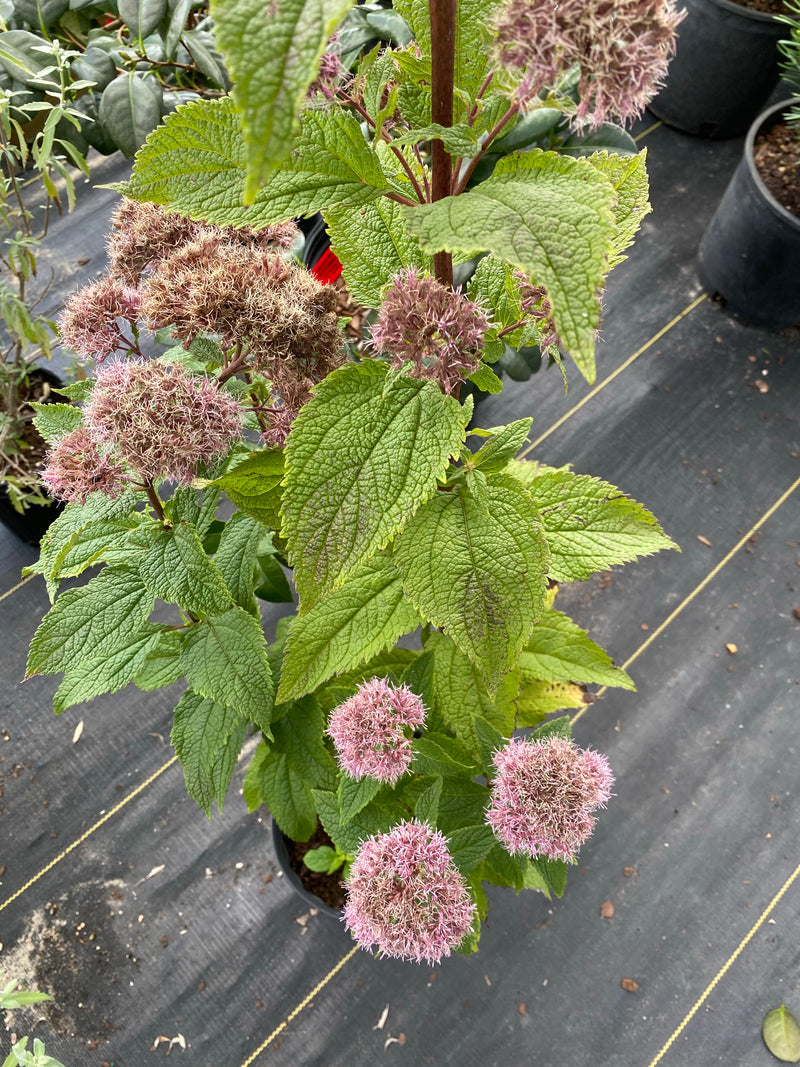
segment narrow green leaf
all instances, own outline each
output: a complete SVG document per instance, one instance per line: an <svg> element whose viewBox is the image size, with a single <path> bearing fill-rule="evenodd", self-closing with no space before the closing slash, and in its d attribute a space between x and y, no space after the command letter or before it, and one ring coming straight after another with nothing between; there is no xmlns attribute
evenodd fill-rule
<svg viewBox="0 0 800 1067"><path fill-rule="evenodd" d="M254 722L271 738L270 723L273 701L272 681L263 631L259 622L237 605L216 618L210 617L188 628L181 652L181 663L190 688L199 694L226 706L234 707L246 721Z"/></svg>
<svg viewBox="0 0 800 1067"><path fill-rule="evenodd" d="M261 524L276 530L280 529L281 482L284 476L284 457L282 449L255 452L213 483L222 488L236 506Z"/></svg>
<svg viewBox="0 0 800 1067"><path fill-rule="evenodd" d="M493 727L489 721L480 715L474 715L473 720L473 729L479 749L484 768L490 768L493 762L493 758L496 752L505 746L508 738Z"/></svg>
<svg viewBox="0 0 800 1067"><path fill-rule="evenodd" d="M396 146L407 145L415 145L422 141L440 140L449 154L457 156L473 156L477 151L477 136L473 128L464 124L457 124L450 127L444 127L437 123L433 123L421 128L414 128L391 140L391 144Z"/></svg>
<svg viewBox="0 0 800 1067"><path fill-rule="evenodd" d="M378 556L369 561L362 570L318 603L306 615L293 618L286 648L278 697L279 702L311 692L333 675L348 671L393 645L400 636L416 628L419 621L418 614L404 596L400 578L390 557Z"/></svg>
<svg viewBox="0 0 800 1067"><path fill-rule="evenodd" d="M116 642L124 641L129 633L141 629L154 607L154 597L144 586L138 574L126 569L105 569L84 587L65 591L43 619L31 642L26 675L55 673L65 669L72 661L84 659L102 651L108 652L117 646Z"/></svg>
<svg viewBox="0 0 800 1067"><path fill-rule="evenodd" d="M524 650L519 654L518 667L522 681L534 680L593 683L633 690L635 686L632 680L622 669L615 666L607 653L587 636L585 631L561 612L546 608L530 636Z"/></svg>
<svg viewBox="0 0 800 1067"><path fill-rule="evenodd" d="M521 269L547 289L558 335L588 381L594 381L594 342L600 315L599 299L617 226L611 209L616 195L610 182L586 160L571 158L535 149L522 155L516 154L500 160L492 176L465 194L406 209L409 228L419 239L424 250L431 252L445 250L471 256L484 250Z"/></svg>
<svg viewBox="0 0 800 1067"><path fill-rule="evenodd" d="M529 861L538 873L545 884L549 893L559 898L563 895L566 885L568 866L563 860L551 860L541 857Z"/></svg>
<svg viewBox="0 0 800 1067"><path fill-rule="evenodd" d="M476 371L469 375L468 380L480 390L490 394L499 394L503 388L502 381L492 369L484 363L482 363Z"/></svg>
<svg viewBox="0 0 800 1067"><path fill-rule="evenodd" d="M539 511L550 550L550 578L559 582L582 580L599 571L666 549L679 550L677 545L665 535L656 518L640 504L625 495L614 485L586 475L577 475L568 470L541 469L523 461L512 465L507 472L526 482Z"/></svg>
<svg viewBox="0 0 800 1067"><path fill-rule="evenodd" d="M138 632L130 633L125 629L123 639L124 643L111 650L104 650L101 654L78 659L67 667L64 677L54 696L54 709L57 715L73 706L90 700L102 694L117 692L132 682L143 664L148 653L157 647L161 633L160 627L150 623L146 628Z"/></svg>
<svg viewBox="0 0 800 1067"><path fill-rule="evenodd" d="M539 519L528 493L511 479L496 475L488 486L484 503L464 488L436 493L418 512L395 542L395 556L407 595L423 617L444 630L479 669L490 693L496 691L503 675L509 671L540 613L546 585L547 551Z"/></svg>
<svg viewBox="0 0 800 1067"><path fill-rule="evenodd" d="M465 774L469 777L481 771L472 755L457 740L441 734L429 733L413 742L414 760L414 769L423 774L444 775Z"/></svg>
<svg viewBox="0 0 800 1067"><path fill-rule="evenodd" d="M780 1061L794 1063L800 1062L800 1026L794 1015L782 1004L779 1008L772 1010L765 1016L762 1026L762 1035L765 1043L770 1052Z"/></svg>
<svg viewBox="0 0 800 1067"><path fill-rule="evenodd" d="M286 448L287 471L283 504L284 530L295 571L295 580L305 611L387 544L432 493L446 469L449 458L457 454L464 436L465 412L454 398L444 396L434 383L402 377L387 378L384 365L371 362L347 366L326 377L294 423Z"/></svg>
<svg viewBox="0 0 800 1067"><path fill-rule="evenodd" d="M257 0L212 0L211 13L216 22L219 45L225 54L235 82L235 102L242 116L247 150L247 176L243 203L252 205L262 181L289 152L298 126L297 113L311 83L316 77L320 59L330 36L345 13L352 5L352 0L284 0L270 7Z"/></svg>
<svg viewBox="0 0 800 1067"><path fill-rule="evenodd" d="M184 29L181 39L199 69L213 85L225 90L230 89L231 84L222 55L216 49L214 35L206 31L196 29L192 30Z"/></svg>
<svg viewBox="0 0 800 1067"><path fill-rule="evenodd" d="M182 766L188 793L210 818L213 800L217 803L218 809L222 811L225 797L247 729L247 724L242 722L236 711L189 690L183 696L175 709L171 740Z"/></svg>
<svg viewBox="0 0 800 1067"><path fill-rule="evenodd" d="M166 528L158 526L138 531L135 539L144 548L137 560L139 572L146 587L159 598L169 603L178 604L183 610L199 615L220 615L232 604L231 595L216 564L206 554L196 530L189 524L182 522L175 526Z"/></svg>

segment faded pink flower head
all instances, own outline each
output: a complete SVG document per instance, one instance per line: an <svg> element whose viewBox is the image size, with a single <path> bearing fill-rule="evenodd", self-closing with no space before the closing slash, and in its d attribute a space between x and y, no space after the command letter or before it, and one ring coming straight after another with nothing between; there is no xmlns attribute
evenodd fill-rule
<svg viewBox="0 0 800 1067"><path fill-rule="evenodd" d="M502 9L495 23L501 62L523 74L518 97L532 100L541 89L550 86L574 64L580 64L578 120L594 128L611 119L626 121L637 118L663 81L675 49L676 29L686 12L677 10L672 0L514 0Z"/></svg>
<svg viewBox="0 0 800 1067"><path fill-rule="evenodd" d="M548 297L546 289L542 286L534 286L522 271L514 271L514 275L520 285L520 294L521 312L538 327L540 334L537 343L544 354L550 351L558 352L560 342L554 322L552 305Z"/></svg>
<svg viewBox="0 0 800 1067"><path fill-rule="evenodd" d="M369 949L375 946L386 956L433 964L439 962L461 943L470 930L476 909L460 873L453 863L443 834L416 820L400 823L387 833L375 835L363 843L351 867L347 883L348 897L343 914L345 924L361 947Z"/></svg>
<svg viewBox="0 0 800 1067"><path fill-rule="evenodd" d="M113 498L117 496L128 482L123 468L112 460L107 451L100 446L86 427L82 426L61 438L47 454L46 465L39 476L51 496L63 501L85 503L89 492L100 491Z"/></svg>
<svg viewBox="0 0 800 1067"><path fill-rule="evenodd" d="M333 100L340 86L348 76L347 68L343 66L339 56L335 49L339 34L335 32L329 40L328 47L322 56L317 79L310 86L307 95L310 99L318 92L322 94L326 100Z"/></svg>
<svg viewBox="0 0 800 1067"><path fill-rule="evenodd" d="M207 463L226 453L241 434L243 413L233 398L220 391L215 382L194 377L181 367L154 361L116 362L101 369L85 411L86 424L96 441L111 443L145 482L163 478L190 484L200 463Z"/></svg>
<svg viewBox="0 0 800 1067"><path fill-rule="evenodd" d="M359 686L355 694L332 711L327 732L332 739L340 766L352 777L358 779L366 776L388 782L396 782L409 768L412 759L411 740L406 731L411 732L425 722L425 710L422 699L405 686L396 687L382 678L375 677Z"/></svg>
<svg viewBox="0 0 800 1067"><path fill-rule="evenodd" d="M99 364L109 355L119 348L130 349L130 344L119 324L120 318L134 325L139 319L141 295L138 289L115 277L106 277L79 290L68 300L60 318L59 330L61 342L80 355L96 359Z"/></svg>
<svg viewBox="0 0 800 1067"><path fill-rule="evenodd" d="M385 292L377 321L372 331L372 344L376 350L386 352L394 357L393 366L397 368L411 362L410 376L436 380L448 395L462 381L477 369L489 322L483 309L477 304L431 277L420 276L414 268L408 268L394 277Z"/></svg>
<svg viewBox="0 0 800 1067"><path fill-rule="evenodd" d="M606 758L597 752L580 749L567 739L552 737L544 740L533 741L514 738L493 756L497 773L492 784L491 801L486 820L508 852L570 861L578 849L590 836L596 821L591 812L609 800L614 779Z"/></svg>
<svg viewBox="0 0 800 1067"><path fill-rule="evenodd" d="M266 413L267 427L262 433L262 439L267 446L273 448L281 448L285 446L288 436L297 413L285 406L270 408Z"/></svg>

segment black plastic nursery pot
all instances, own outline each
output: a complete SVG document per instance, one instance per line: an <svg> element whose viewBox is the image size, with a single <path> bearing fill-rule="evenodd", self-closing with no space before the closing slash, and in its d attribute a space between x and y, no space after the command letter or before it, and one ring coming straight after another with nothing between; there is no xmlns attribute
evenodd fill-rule
<svg viewBox="0 0 800 1067"><path fill-rule="evenodd" d="M289 853L289 840L277 824L274 818L271 818L271 833L276 859L286 881L298 896L311 908L317 909L320 914L325 914L337 919L341 919L341 911L327 903L308 889L292 865Z"/></svg>
<svg viewBox="0 0 800 1067"><path fill-rule="evenodd" d="M668 124L689 133L710 138L727 138L744 134L779 81L778 41L787 35L789 29L771 15L752 10L727 0L682 0L688 14L678 28L677 50L669 68L666 85L648 106L651 112Z"/></svg>
<svg viewBox="0 0 800 1067"><path fill-rule="evenodd" d="M702 284L708 293L723 298L728 312L748 325L779 330L800 323L800 218L785 209L767 189L755 165L754 144L759 132L779 120L791 101L784 101L763 112L751 126L745 144L744 155L737 168L702 240L698 255L698 271Z"/></svg>

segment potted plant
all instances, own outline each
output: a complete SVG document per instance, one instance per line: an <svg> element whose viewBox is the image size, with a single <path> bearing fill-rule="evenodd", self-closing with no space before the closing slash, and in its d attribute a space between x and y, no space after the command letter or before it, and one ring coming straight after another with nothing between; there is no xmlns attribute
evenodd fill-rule
<svg viewBox="0 0 800 1067"><path fill-rule="evenodd" d="M800 95L770 107L753 122L745 143L744 154L703 237L698 254L698 274L707 291L724 299L726 310L749 325L778 329L800 324L800 294L797 283L800 272ZM800 2L791 0L785 20L792 33L783 48L783 74L800 92Z"/></svg>
<svg viewBox="0 0 800 1067"><path fill-rule="evenodd" d="M668 124L691 134L714 138L728 138L744 134L779 81L778 44L786 31L776 16L783 10L782 0L685 0L686 17L680 28L678 42L665 85L648 106L654 114Z"/></svg>
<svg viewBox="0 0 800 1067"><path fill-rule="evenodd" d="M73 129L80 126L80 116L74 105L76 95L89 84L71 80L68 64L74 55L55 42L41 45L35 80L32 68L27 72L41 90L42 100L31 99L32 92L24 89L0 89L0 210L3 230L0 252L0 313L5 328L0 363L0 519L26 540L36 544L60 508L45 494L38 476L46 444L32 422L41 404L49 402L52 390L61 384L58 378L37 362L50 356L54 324L36 309L48 288L32 295L37 273L37 256L53 210L62 211L64 196L70 210L74 202L74 179L68 164L76 166L88 176L88 165L77 147L59 135L59 128L65 124ZM22 169L31 166L37 179L36 193L46 196L43 211L32 206L31 190L23 188ZM36 132L26 136L35 122ZM61 192L55 182L63 182Z"/></svg>
<svg viewBox="0 0 800 1067"><path fill-rule="evenodd" d="M648 205L643 155L513 151L473 188L469 181L497 141L527 114L556 106L578 126L629 117L644 105L669 56L677 15L667 0L628 17L602 3L470 3L396 4L411 43L367 51L351 75L325 46L349 5L337 5L326 24L296 11L280 35L259 0L232 0L216 7L217 32L235 83L234 97L180 106L140 150L110 237L110 274L73 297L61 322L65 342L98 356L97 377L68 390L81 407L54 405L37 421L52 443L44 481L68 506L46 536L37 565L55 602L30 643L28 675L65 672L54 701L57 711L133 683L148 691L186 679L171 733L189 791L206 812L222 804L244 739L253 730L262 737L245 777L244 794L251 809L265 803L288 838L307 842L321 825L332 843L310 850L307 865L345 874L347 923L362 946L433 963L454 950L475 951L487 903L483 882L561 895L568 868L612 791L612 773L603 755L573 745L567 716L546 716L584 703L589 683L632 688L633 682L554 602L558 585L673 545L648 511L614 487L588 475L515 459L532 421L469 430L474 404L459 395L465 381L499 392L492 366L510 343L536 343L561 364L563 350L591 382L603 279L630 243ZM291 217L324 212L350 293L377 312L369 349L356 354L343 347L333 292L290 259ZM300 603L267 646L258 599L286 600L288 563ZM158 359L139 359L138 331L143 325L174 345ZM60 580L99 567L85 586L58 593ZM174 606L171 622L151 620L156 599ZM467 285L454 285L454 271L475 259ZM223 494L235 507L227 521L217 515ZM575 72L578 99L560 87Z"/></svg>

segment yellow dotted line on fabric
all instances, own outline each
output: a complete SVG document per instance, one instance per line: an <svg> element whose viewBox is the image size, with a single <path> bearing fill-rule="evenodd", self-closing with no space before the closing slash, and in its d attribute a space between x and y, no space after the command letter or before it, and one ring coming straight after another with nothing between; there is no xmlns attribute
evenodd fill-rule
<svg viewBox="0 0 800 1067"><path fill-rule="evenodd" d="M0 595L0 602L1 602L24 586L35 575L28 575L10 589Z"/></svg>
<svg viewBox="0 0 800 1067"><path fill-rule="evenodd" d="M707 298L707 294L703 293L694 300L625 361L619 367L596 386L579 402L568 411L546 431L519 453L517 458L522 459L562 425L615 379L637 359L694 309Z"/></svg>
<svg viewBox="0 0 800 1067"><path fill-rule="evenodd" d="M622 665L622 669L626 670L666 629L719 573L752 537L800 486L799 477L775 502L740 539L733 547L691 592ZM577 722L592 705L587 705L571 718L571 724ZM595 695L595 699L604 695L609 687L603 686Z"/></svg>
<svg viewBox="0 0 800 1067"><path fill-rule="evenodd" d="M647 1067L654 1067L658 1064L729 969L749 943L800 873L800 865L798 865L773 898L756 922L709 984L679 1025Z"/></svg>
<svg viewBox="0 0 800 1067"><path fill-rule="evenodd" d="M315 997L324 987L353 957L360 948L356 945L323 977L311 991L286 1018L262 1043L244 1062L240 1067L249 1067L257 1058L290 1023L312 1002Z"/></svg>
<svg viewBox="0 0 800 1067"><path fill-rule="evenodd" d="M640 141L652 132L664 124L662 120L658 120L632 139L636 142Z"/></svg>
<svg viewBox="0 0 800 1067"><path fill-rule="evenodd" d="M162 774L177 762L177 756L174 756L141 783L127 796L107 812L66 848L8 898L0 903L0 913L18 898L67 856L77 848L102 826L149 786Z"/></svg>

